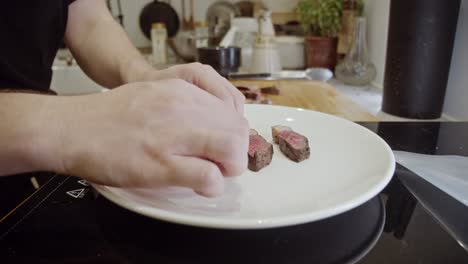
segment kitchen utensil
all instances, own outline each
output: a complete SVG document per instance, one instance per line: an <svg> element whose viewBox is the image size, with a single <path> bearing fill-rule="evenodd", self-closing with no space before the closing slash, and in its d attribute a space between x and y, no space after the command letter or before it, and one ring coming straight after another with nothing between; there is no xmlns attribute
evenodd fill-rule
<svg viewBox="0 0 468 264"><path fill-rule="evenodd" d="M236 17L231 20L231 24L232 26L236 26L239 30L241 32L257 33L259 27L257 19L248 17Z"/></svg>
<svg viewBox="0 0 468 264"><path fill-rule="evenodd" d="M255 4L251 1L240 1L236 3L235 4L238 9L239 9L241 18L242 17L254 17L254 10Z"/></svg>
<svg viewBox="0 0 468 264"><path fill-rule="evenodd" d="M271 16L272 15L271 11L267 10L262 10L259 15L258 18L258 24L259 26L258 33L261 35L275 36L275 32Z"/></svg>
<svg viewBox="0 0 468 264"><path fill-rule="evenodd" d="M185 62L191 62L196 60L197 47L204 46L208 46L209 39L209 30L206 30L207 24L204 20L197 23L199 27L195 28L194 15L194 5L193 0L190 0L190 8L189 21L186 20L185 11L185 0L182 0L182 25L183 30L172 40L171 40L169 44L178 58L182 59Z"/></svg>
<svg viewBox="0 0 468 264"><path fill-rule="evenodd" d="M311 80L321 81L325 82L333 78L333 72L327 68L307 68L305 72L305 78Z"/></svg>
<svg viewBox="0 0 468 264"><path fill-rule="evenodd" d="M272 74L270 73L230 73L228 76L229 79L234 80L266 80L272 77Z"/></svg>
<svg viewBox="0 0 468 264"><path fill-rule="evenodd" d="M281 62L282 67L285 69L305 69L305 55L304 38L296 36L276 36L276 42Z"/></svg>
<svg viewBox="0 0 468 264"><path fill-rule="evenodd" d="M231 20L235 17L240 16L240 11L236 6L229 2L222 1L218 1L211 5L208 9L206 15L206 20L208 24L210 32L210 36L212 37L212 45L218 45L221 40L229 29L231 24Z"/></svg>
<svg viewBox="0 0 468 264"><path fill-rule="evenodd" d="M225 179L226 191L222 197L208 199L197 195L192 191L184 188L148 189L124 189L95 185L96 190L113 202L134 212L154 218L177 223L214 228L241 229L256 229L286 226L315 221L343 213L364 203L378 194L388 183L392 177L395 167L394 156L389 146L378 136L366 128L341 118L302 109L275 106L255 105L246 105L245 112L250 125L271 142L271 126L277 124L286 124L308 137L313 153L310 159L299 163L292 162L283 155L275 144L275 153L271 165L256 173L248 171L239 177Z"/></svg>
<svg viewBox="0 0 468 264"><path fill-rule="evenodd" d="M252 59L253 48L255 41L255 35L258 31L258 23L255 18L241 17L237 17L231 20L231 27L224 37L219 46L236 46L242 48L242 66L241 64L242 71L249 71Z"/></svg>
<svg viewBox="0 0 468 264"><path fill-rule="evenodd" d="M269 73L277 72L282 70L280 58L277 50L273 48L262 47L256 46L253 52L251 66L249 72L254 73L260 73L271 72Z"/></svg>
<svg viewBox="0 0 468 264"><path fill-rule="evenodd" d="M179 18L176 11L167 3L155 0L147 4L143 9L140 14L139 20L140 28L146 37L149 39L151 38L151 27L153 23L165 23L169 38L174 37L177 33L179 29L180 25Z"/></svg>
<svg viewBox="0 0 468 264"><path fill-rule="evenodd" d="M240 73L232 73L228 75L229 79L236 80L271 80L308 80L321 81L325 82L333 78L333 72L326 68L310 68L303 71L283 71L271 73L254 73L250 74Z"/></svg>
<svg viewBox="0 0 468 264"><path fill-rule="evenodd" d="M121 0L117 0L117 15L115 16L118 20L121 26L124 27L124 16L122 10ZM111 0L106 0L106 4L111 14L114 14L112 7Z"/></svg>
<svg viewBox="0 0 468 264"><path fill-rule="evenodd" d="M188 21L186 19L186 9L185 0L181 0L181 9L182 17L181 21L182 19L182 24L181 26L182 30L186 30L188 26Z"/></svg>
<svg viewBox="0 0 468 264"><path fill-rule="evenodd" d="M190 29L194 29L195 24L194 17L194 3L193 1L195 0L190 0L190 10L189 23L189 27Z"/></svg>
<svg viewBox="0 0 468 264"><path fill-rule="evenodd" d="M227 32L221 41L219 45L219 46L224 47L232 45L234 45L235 35L237 34L238 30L239 29L235 26L231 25L230 29Z"/></svg>
<svg viewBox="0 0 468 264"><path fill-rule="evenodd" d="M253 11L254 13L253 17L258 17L261 13L263 10L267 10L268 8L265 3L264 4L262 0L255 0L254 3L254 7Z"/></svg>
<svg viewBox="0 0 468 264"><path fill-rule="evenodd" d="M427 155L398 151L393 151L397 162L451 196L465 205L468 206L468 157L456 156L445 156Z"/></svg>
<svg viewBox="0 0 468 264"><path fill-rule="evenodd" d="M190 0L190 4L189 19L186 18L186 4L185 0L181 0L181 4L182 22L182 27L181 25L182 30L193 30L195 25L194 18L194 5L193 0Z"/></svg>
<svg viewBox="0 0 468 264"><path fill-rule="evenodd" d="M197 58L199 62L210 65L223 76L227 76L230 72L237 72L241 64L241 48L237 47L203 47L198 49L198 54Z"/></svg>
<svg viewBox="0 0 468 264"><path fill-rule="evenodd" d="M175 37L169 40L169 45L176 55L185 62L192 62L196 60L197 49L196 44L196 37L193 31L188 30L184 30L179 32Z"/></svg>

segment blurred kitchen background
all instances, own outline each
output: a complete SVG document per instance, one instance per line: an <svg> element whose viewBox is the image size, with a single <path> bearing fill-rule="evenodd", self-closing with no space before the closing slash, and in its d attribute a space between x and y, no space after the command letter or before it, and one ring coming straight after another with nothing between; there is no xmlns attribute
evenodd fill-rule
<svg viewBox="0 0 468 264"><path fill-rule="evenodd" d="M447 7L447 16L457 14L458 19L434 29L445 33L447 28L453 27L453 42L449 41L442 46L437 42L437 46L448 50L441 53L449 56L447 69L441 68L442 76L438 77L444 82L444 71L447 71L446 87L424 88L410 94L411 104L421 108L418 98L427 101L436 96L441 101L442 115L432 113L421 115L388 104L399 104L389 86L395 81L395 69L386 75L387 58L387 54L395 55L403 48L393 40L394 51L388 50L390 21L397 23L391 17L391 8L402 8L403 0L318 0L259 0L255 1L179 0L154 1L148 0L109 0L108 5L116 20L120 21L135 46L158 68L200 59L196 46L242 46L242 64L237 67L230 68L225 74L237 73L276 73L281 71L295 75L308 68L317 69L331 69L335 75L327 82L370 113L385 121L399 120L428 119L451 121L468 121L468 59L468 0L463 0L456 5ZM53 89L60 93L69 95L99 92L104 90L87 78L75 64L65 48L58 53L54 68ZM430 15L432 11L419 0L420 9L427 13L420 13L417 6L410 4L400 23L413 23L417 25L422 23L437 24L438 18ZM330 44L320 40L310 40L311 35L326 37L338 37L338 43L332 44L337 54L330 56ZM161 45L168 50L167 57L161 61L151 55L155 45ZM176 24L168 11L155 6L163 3L171 6L177 13ZM415 60L412 67L426 67L424 60L418 62L419 56L415 54ZM415 40L419 35L418 27L408 24L409 29L414 30ZM381 110L384 97L387 97L387 113ZM172 22L164 22L163 26L154 24L162 17ZM151 37L161 37L163 44L151 42ZM410 88L401 87L392 89L398 95L406 93L397 90ZM350 74L357 66L362 75ZM394 26L394 34L404 34ZM326 23L324 29L313 25ZM436 9L441 9L435 4L426 4ZM336 55L336 62L329 65L330 61ZM157 35L158 29L163 29L162 35ZM438 93L432 93L432 89L441 89ZM432 43L426 39L424 45ZM319 24L316 19L324 19ZM240 34L248 31L252 34ZM439 38L443 35L433 34Z"/></svg>

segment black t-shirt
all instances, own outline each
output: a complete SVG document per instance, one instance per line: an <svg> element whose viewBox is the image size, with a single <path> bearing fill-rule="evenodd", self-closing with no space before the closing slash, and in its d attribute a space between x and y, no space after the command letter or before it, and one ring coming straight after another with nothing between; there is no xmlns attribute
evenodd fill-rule
<svg viewBox="0 0 468 264"><path fill-rule="evenodd" d="M5 0L0 3L0 89L19 90L33 90L39 92L49 92L52 73L51 67L57 51L62 42L68 17L68 5L74 0ZM28 176L0 177L0 200L2 204L0 211L0 218L17 205L34 191L29 175ZM42 183L43 179L37 179Z"/></svg>
<svg viewBox="0 0 468 264"><path fill-rule="evenodd" d="M10 1L2 1L0 8L0 89L28 90L43 91L49 91L52 74L51 66L63 39L68 17L68 6L73 0L12 0Z"/></svg>

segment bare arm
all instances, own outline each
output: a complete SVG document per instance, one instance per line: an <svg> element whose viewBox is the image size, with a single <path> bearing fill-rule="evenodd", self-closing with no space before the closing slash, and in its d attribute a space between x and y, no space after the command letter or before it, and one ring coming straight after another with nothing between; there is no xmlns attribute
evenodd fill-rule
<svg viewBox="0 0 468 264"><path fill-rule="evenodd" d="M69 7L69 16L65 38L68 45L79 64L88 75L99 84L109 88L113 88L123 84L139 81L155 81L165 79L182 79L212 94L235 108L242 113L244 105L244 96L230 83L209 66L197 63L177 66L161 71L156 71L149 65L130 41L124 31L111 15L107 8L104 0L77 0Z"/></svg>
<svg viewBox="0 0 468 264"><path fill-rule="evenodd" d="M7 175L41 170L58 171L59 167L57 160L53 158L56 147L56 142L52 139L58 137L52 133L57 132L50 129L52 127L59 127L59 125L48 112L52 110L52 96L8 93L0 93L0 175Z"/></svg>
<svg viewBox="0 0 468 264"><path fill-rule="evenodd" d="M203 195L210 196L220 194L224 186L223 176L231 176L240 175L247 167L248 123L237 111L217 98L182 80L164 80L144 83L132 83L106 93L81 96L61 97L40 95L0 93L0 176L37 171L49 171L81 177L92 182L115 186L130 187L147 187L182 186L191 188Z"/></svg>
<svg viewBox="0 0 468 264"><path fill-rule="evenodd" d="M139 52L131 43L123 29L114 19L107 8L104 0L77 0L69 6L69 15L65 37L66 42L80 66L90 77L98 83L108 88L113 88L123 84L138 80L143 80L143 75L152 69Z"/></svg>

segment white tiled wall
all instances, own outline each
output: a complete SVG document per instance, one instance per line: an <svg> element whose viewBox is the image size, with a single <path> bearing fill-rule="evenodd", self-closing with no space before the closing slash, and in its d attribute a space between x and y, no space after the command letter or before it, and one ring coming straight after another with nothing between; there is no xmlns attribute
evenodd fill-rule
<svg viewBox="0 0 468 264"><path fill-rule="evenodd" d="M140 30L138 22L140 13L142 9L147 3L152 2L152 0L121 0L124 18L124 26L133 43L138 47L149 46L150 42L143 35ZM263 3L273 11L276 12L283 12L293 10L299 0L263 0ZM206 11L210 5L218 0L194 0L194 16L195 20L204 20ZM182 0L165 0L168 2L174 7L181 17L181 4ZM110 0L115 14L117 9L117 0ZM186 4L186 14L188 19L189 4L190 0L185 0ZM235 3L239 0L226 0L229 2Z"/></svg>

